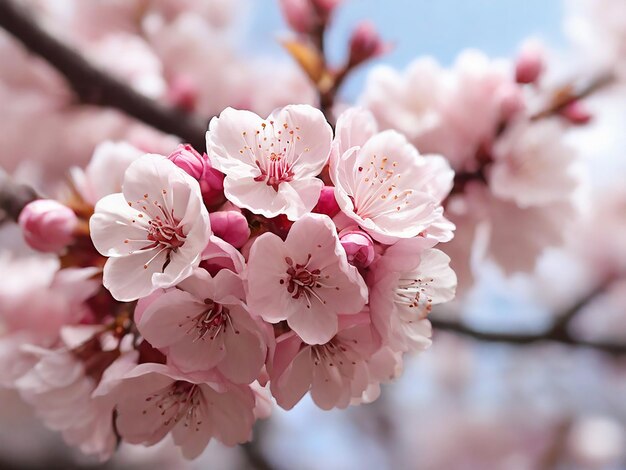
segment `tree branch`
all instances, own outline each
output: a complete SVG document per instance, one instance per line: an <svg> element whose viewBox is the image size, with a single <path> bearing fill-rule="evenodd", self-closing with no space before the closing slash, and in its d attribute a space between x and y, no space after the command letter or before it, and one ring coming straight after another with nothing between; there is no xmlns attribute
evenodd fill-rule
<svg viewBox="0 0 626 470"><path fill-rule="evenodd" d="M610 85L615 82L615 75L609 71L597 76L580 86L570 85L566 85L557 90L550 104L544 109L531 116L531 120L535 121L544 118L552 116L562 111L568 106L577 101L588 97L600 90Z"/></svg>
<svg viewBox="0 0 626 470"><path fill-rule="evenodd" d="M33 189L28 186L16 183L3 171L0 168L0 225L9 220L16 221L25 205L37 198L37 194Z"/></svg>
<svg viewBox="0 0 626 470"><path fill-rule="evenodd" d="M626 343L606 341L587 340L573 336L568 329L569 323L582 308L590 302L592 297L590 296L565 313L557 319L551 328L539 333L491 332L477 330L461 322L434 318L430 319L432 325L435 330L446 331L468 337L482 342L507 344L521 346L531 345L544 342L553 342L578 347L589 348L617 356L626 354Z"/></svg>
<svg viewBox="0 0 626 470"><path fill-rule="evenodd" d="M83 103L115 108L165 133L175 135L199 149L204 149L205 143L206 121L173 108L165 106L136 92L122 82L114 78L91 64L74 50L39 27L24 8L13 0L0 0L0 26L11 34L32 52L40 56L65 77L72 89Z"/></svg>

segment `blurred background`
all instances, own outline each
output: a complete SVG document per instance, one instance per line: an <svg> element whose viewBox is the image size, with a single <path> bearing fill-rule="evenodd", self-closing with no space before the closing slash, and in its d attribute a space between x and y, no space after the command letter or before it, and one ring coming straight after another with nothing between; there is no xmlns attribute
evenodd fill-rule
<svg viewBox="0 0 626 470"><path fill-rule="evenodd" d="M372 404L327 412L319 409L307 397L288 413L276 407L271 418L258 424L251 447L230 449L213 442L197 462L184 462L169 441L150 449L124 445L112 462L102 465L70 451L56 434L45 429L11 390L0 390L0 468L240 468L313 469L626 469L626 357L583 347L547 342L524 344L484 341L435 328L432 348L405 361L405 372L392 384L384 385L380 399ZM228 105L246 107L262 113L289 102L315 102L315 92L278 41L289 34L277 0L144 2L144 17L125 0L24 0L40 25L145 95L195 112L207 119ZM449 67L461 51L473 47L494 58L513 57L527 38L541 40L565 76L581 69L577 59L588 52L581 31L573 27L583 2L495 0L347 0L339 7L326 41L330 61L341 62L354 25L365 19L373 22L382 38L393 45L391 52L355 70L339 93L342 103L359 103L370 69L384 63L402 71L417 56L432 56ZM76 104L60 76L41 60L31 56L0 28L0 163L5 172L48 193L65 180L71 166L87 164L97 142L124 139L145 150L167 152L177 141L113 110ZM462 315L464 323L479 331L537 333L593 287L593 276L582 258L581 245L610 233L616 244L626 245L625 203L615 209L623 221L580 225L562 247L545 250L534 271L507 276L489 261L475 268L475 283L445 318ZM595 122L567 137L581 154L589 193L623 187L626 168L624 150L626 93L619 89L589 99ZM626 341L626 287L622 281L587 303L571 325L586 338ZM2 226L0 236L6 251L28 252L14 227ZM600 199L592 199L585 209L593 216L600 212Z"/></svg>

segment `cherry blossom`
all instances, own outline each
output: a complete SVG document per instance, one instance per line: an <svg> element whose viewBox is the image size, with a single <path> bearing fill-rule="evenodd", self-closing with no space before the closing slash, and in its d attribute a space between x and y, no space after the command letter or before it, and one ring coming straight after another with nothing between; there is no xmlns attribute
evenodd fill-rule
<svg viewBox="0 0 626 470"><path fill-rule="evenodd" d="M451 189L453 173L442 157L433 155L423 156L400 134L394 131L385 131L368 137L368 132L357 126L365 117L355 114L338 122L338 135L331 164L331 176L335 185L335 196L342 211L376 239L384 243L391 243L401 238L410 238L418 235L434 223L440 221L443 214L441 202Z"/></svg>
<svg viewBox="0 0 626 470"><path fill-rule="evenodd" d="M90 161L84 170L77 167L71 168L71 174L74 186L85 201L94 205L103 197L121 191L124 175L129 165L145 153L127 142L104 141L96 147Z"/></svg>
<svg viewBox="0 0 626 470"><path fill-rule="evenodd" d="M450 258L438 249L420 249L419 240L414 239L400 242L388 248L384 255L375 264L368 279L370 290L370 307L373 323L387 344L397 350L403 351L424 349L430 345L431 327L427 317L434 305L449 301L454 297L456 285L456 275L449 266Z"/></svg>
<svg viewBox="0 0 626 470"><path fill-rule="evenodd" d="M138 322L138 328L143 337L155 347L167 350L167 357L183 372L207 371L215 367L227 378L236 383L250 383L257 378L264 363L267 350L261 324L250 315L244 302L245 296L242 280L232 271L222 269L213 278L205 270L197 269L192 276L183 281L174 289L170 289L147 307Z"/></svg>
<svg viewBox="0 0 626 470"><path fill-rule="evenodd" d="M113 427L113 404L101 397L92 397L98 382L107 368L110 379L114 378L115 374L130 368L136 360L136 353L131 352L121 355L116 351L91 352L91 346L85 348L85 352L89 351L89 362L81 361L81 346L76 349L63 348L52 350L28 346L27 351L38 359L37 364L16 382L16 386L22 398L34 406L38 415L49 428L60 431L68 444L77 446L83 453L96 455L103 461L109 459L116 447L117 440Z"/></svg>
<svg viewBox="0 0 626 470"><path fill-rule="evenodd" d="M91 237L96 248L102 254L109 257L105 265L103 283L117 300L133 300L147 295L159 287L164 288L174 285L190 275L193 268L200 263L200 255L209 240L210 224L197 181L165 157L157 155L145 155L129 166L124 178L123 193L112 194L100 200L90 221Z"/></svg>
<svg viewBox="0 0 626 470"><path fill-rule="evenodd" d="M291 332L278 340L271 372L271 390L279 405L286 409L291 409L310 390L313 401L322 409L346 408L354 398L360 397L367 387L369 382L367 362L377 348L377 338L369 322L369 316L365 313L341 318L341 330L326 343L315 345L303 344L301 338Z"/></svg>
<svg viewBox="0 0 626 470"><path fill-rule="evenodd" d="M580 178L576 175L574 166L576 153L563 139L563 126L553 120L533 123L523 120L512 125L494 147L493 152L494 162L489 171L489 185L494 195L502 199L515 201L520 207L535 206L554 202L565 199L578 188Z"/></svg>
<svg viewBox="0 0 626 470"><path fill-rule="evenodd" d="M250 437L254 417L255 395L249 386L229 384L213 377L190 376L164 364L141 364L126 374L111 392L112 396L116 397L117 413L116 428L125 441L137 444L152 445L160 441L170 432L176 445L180 447L184 456L189 459L197 457L205 448L211 439L215 438L226 445L231 446L247 441Z"/></svg>
<svg viewBox="0 0 626 470"><path fill-rule="evenodd" d="M285 213L290 220L296 220L312 210L319 198L323 183L317 176L327 162L331 147L332 131L321 112L307 105L291 105L274 112L265 120L253 113L229 108L223 111L220 116L211 120L207 137L207 146L213 166L225 174L224 191L227 198L236 205L267 217L274 217Z"/></svg>
<svg viewBox="0 0 626 470"><path fill-rule="evenodd" d="M308 214L293 224L284 243L277 235L266 233L257 238L251 248L247 273L248 287L247 301L251 310L270 323L275 323L286 320L290 327L308 344L324 344L338 332L338 314L355 314L360 312L367 301L367 288L356 268L348 264L345 252L338 239L335 226L327 215Z"/></svg>

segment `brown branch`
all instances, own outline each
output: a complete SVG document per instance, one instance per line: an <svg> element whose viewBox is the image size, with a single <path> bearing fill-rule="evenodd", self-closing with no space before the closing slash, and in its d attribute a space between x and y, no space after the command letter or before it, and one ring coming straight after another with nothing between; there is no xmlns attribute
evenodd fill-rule
<svg viewBox="0 0 626 470"><path fill-rule="evenodd" d="M577 87L574 85L566 85L557 90L549 106L530 117L533 121L548 117L553 116L564 110L568 106L577 101L588 97L600 90L610 85L615 82L615 77L613 73L607 72L595 77L581 86Z"/></svg>
<svg viewBox="0 0 626 470"><path fill-rule="evenodd" d="M499 343L522 346L535 344L543 342L554 342L568 345L578 347L588 348L600 351L613 355L622 355L626 354L626 343L610 342L590 340L576 338L568 333L556 333L550 330L545 332L537 333L490 332L487 332L474 329L462 323L454 321L432 318L431 322L435 330L448 331L484 342Z"/></svg>
<svg viewBox="0 0 626 470"><path fill-rule="evenodd" d="M17 221L18 217L25 205L37 198L37 193L31 188L25 185L19 184L15 182L0 169L0 225L8 220Z"/></svg>
<svg viewBox="0 0 626 470"><path fill-rule="evenodd" d="M83 103L114 108L119 110L163 132L175 135L199 149L204 149L205 145L206 120L191 116L178 110L161 104L136 92L125 84L92 65L73 49L51 35L43 29L33 20L24 7L13 0L0 0L0 26L11 34L32 52L40 56L65 77L72 89Z"/></svg>

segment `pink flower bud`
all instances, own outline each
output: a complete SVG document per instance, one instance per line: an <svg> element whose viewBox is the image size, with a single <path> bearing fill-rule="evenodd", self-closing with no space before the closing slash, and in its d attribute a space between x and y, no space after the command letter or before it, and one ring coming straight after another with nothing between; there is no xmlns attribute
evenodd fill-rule
<svg viewBox="0 0 626 470"><path fill-rule="evenodd" d="M236 248L242 247L247 241L251 234L246 217L238 211L218 211L209 214L212 231L216 235Z"/></svg>
<svg viewBox="0 0 626 470"><path fill-rule="evenodd" d="M310 1L311 0L280 0L280 6L283 14L288 24L294 31L302 34L306 34L310 32L315 28L317 20L315 11Z"/></svg>
<svg viewBox="0 0 626 470"><path fill-rule="evenodd" d="M220 172L212 167L206 154L200 155L190 144L180 144L168 158L180 168L182 169L199 182L204 201L209 206L214 205L223 201L223 185L224 175Z"/></svg>
<svg viewBox="0 0 626 470"><path fill-rule="evenodd" d="M170 103L179 108L190 112L195 110L198 97L198 89L194 82L188 77L184 75L180 75L173 79L168 89L167 98Z"/></svg>
<svg viewBox="0 0 626 470"><path fill-rule="evenodd" d="M516 81L521 84L526 84L533 83L539 79L544 67L544 57L543 52L537 44L527 44L520 52L515 65L515 73Z"/></svg>
<svg viewBox="0 0 626 470"><path fill-rule="evenodd" d="M348 260L348 262L358 268L364 268L370 265L374 259L375 253L374 243L370 236L366 233L357 229L345 229L339 235L340 241L346 252Z"/></svg>
<svg viewBox="0 0 626 470"><path fill-rule="evenodd" d="M77 225L78 221L77 217L71 209L56 201L52 200L41 199L33 201L26 205L20 214L18 222L23 232L24 237L29 246L36 250L44 252L58 252L73 242L73 233Z"/></svg>
<svg viewBox="0 0 626 470"><path fill-rule="evenodd" d="M323 23L327 23L335 10L342 0L310 0L317 12L319 16Z"/></svg>
<svg viewBox="0 0 626 470"><path fill-rule="evenodd" d="M201 179L199 180L200 186L204 201L207 206L214 206L223 202L224 200L223 188L224 174L209 165L207 165Z"/></svg>
<svg viewBox="0 0 626 470"><path fill-rule="evenodd" d="M368 60L381 55L388 50L388 46L383 43L373 23L366 21L362 21L354 30L350 39L350 47L349 64L352 68Z"/></svg>
<svg viewBox="0 0 626 470"><path fill-rule="evenodd" d="M198 180L202 177L206 166L209 165L207 158L200 155L190 144L180 144L168 157L170 160L194 178Z"/></svg>
<svg viewBox="0 0 626 470"><path fill-rule="evenodd" d="M592 119L592 115L584 105L580 101L576 100L566 106L561 110L559 114L566 119L571 123L575 125L583 125L588 123Z"/></svg>
<svg viewBox="0 0 626 470"><path fill-rule="evenodd" d="M334 217L340 210L335 198L334 193L334 187L330 186L324 186L321 191L319 199L316 205L313 209L312 212L329 215L329 217Z"/></svg>

